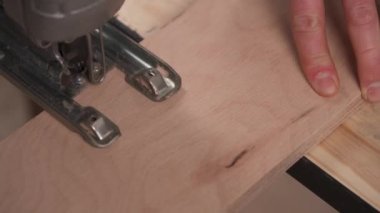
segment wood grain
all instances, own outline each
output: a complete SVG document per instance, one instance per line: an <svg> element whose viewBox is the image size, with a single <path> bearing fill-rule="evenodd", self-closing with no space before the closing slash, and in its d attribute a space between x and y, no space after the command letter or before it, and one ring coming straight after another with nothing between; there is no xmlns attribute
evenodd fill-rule
<svg viewBox="0 0 380 213"><path fill-rule="evenodd" d="M229 1L199 0L177 20L145 40L144 44L173 65L183 77L184 84L181 92L170 100L160 104L150 102L126 85L120 72L115 71L109 74L104 85L86 90L78 99L81 103L96 106L119 125L124 136L109 149L100 150L90 147L47 114L43 113L0 144L0 212L219 212L226 212L234 209L253 194L275 174L283 171L306 151L311 146L322 140L362 101L352 73L350 60L346 46L341 40L336 26L329 26L329 37L333 45L332 49L343 83L340 95L331 99L319 98L309 87L299 69L289 34L286 18L286 2L281 0L235 0Z"/></svg>
<svg viewBox="0 0 380 213"><path fill-rule="evenodd" d="M365 105L356 113L352 116L326 140L321 144L313 149L308 153L307 157L324 170L344 185L380 211L380 134L378 130L380 125L380 106L372 105Z"/></svg>

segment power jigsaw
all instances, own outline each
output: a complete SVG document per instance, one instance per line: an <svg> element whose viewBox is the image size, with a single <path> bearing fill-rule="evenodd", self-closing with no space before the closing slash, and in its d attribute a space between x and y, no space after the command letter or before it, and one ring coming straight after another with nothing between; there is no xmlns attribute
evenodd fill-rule
<svg viewBox="0 0 380 213"><path fill-rule="evenodd" d="M142 39L137 33L116 19L115 15L123 4L125 0L1 0L0 5L0 73L30 96L36 102L62 122L70 129L80 134L87 142L96 147L102 148L111 145L121 134L119 128L108 118L93 107L84 107L72 99L88 84L98 84L102 82L108 70L115 66L126 74L126 81L145 96L153 101L159 102L165 100L177 92L181 86L181 78L169 65L139 44Z"/></svg>

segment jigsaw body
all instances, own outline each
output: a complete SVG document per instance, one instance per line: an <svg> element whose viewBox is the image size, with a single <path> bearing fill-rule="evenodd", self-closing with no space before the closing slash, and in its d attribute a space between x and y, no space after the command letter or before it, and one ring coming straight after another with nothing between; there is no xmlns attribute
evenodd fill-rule
<svg viewBox="0 0 380 213"><path fill-rule="evenodd" d="M31 38L37 41L45 41L54 42L74 39L91 32L95 29L101 26L113 17L123 4L125 0L3 0L3 3L6 14L14 20L18 25L22 27L26 34Z"/></svg>
<svg viewBox="0 0 380 213"><path fill-rule="evenodd" d="M83 107L72 99L78 93L88 84L98 84L102 82L108 70L115 66L126 74L126 81L136 89L151 100L159 102L165 100L178 91L181 85L181 78L170 66L137 43L143 40L138 34L113 17L123 4L124 0L2 0L0 8L0 73L21 89L53 115L73 130L80 134L87 142L96 147L106 147L121 135L119 128L107 117L92 107Z"/></svg>

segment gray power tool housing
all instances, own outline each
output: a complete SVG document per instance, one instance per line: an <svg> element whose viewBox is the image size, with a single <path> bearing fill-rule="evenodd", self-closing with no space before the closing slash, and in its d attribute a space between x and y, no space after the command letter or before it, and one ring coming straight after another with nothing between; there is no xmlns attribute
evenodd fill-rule
<svg viewBox="0 0 380 213"><path fill-rule="evenodd" d="M3 0L3 6L7 15L13 19L17 24L21 26L27 35L32 39L36 41L42 41L55 42L73 39L91 32L95 29L101 26L107 21L113 17L120 8L124 2L124 0Z"/></svg>

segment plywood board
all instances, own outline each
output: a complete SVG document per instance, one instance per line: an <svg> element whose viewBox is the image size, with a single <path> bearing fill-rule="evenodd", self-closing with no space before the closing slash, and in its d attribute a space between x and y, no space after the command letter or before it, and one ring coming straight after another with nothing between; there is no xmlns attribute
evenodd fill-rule
<svg viewBox="0 0 380 213"><path fill-rule="evenodd" d="M332 51L343 83L340 95L330 99L321 98L314 93L306 82L298 66L287 24L287 2L280 0L236 0L230 1L198 0L177 20L146 39L144 44L174 66L183 77L183 89L179 94L166 102L158 104L151 102L126 85L120 72L114 71L108 75L105 83L98 87L89 88L77 98L81 103L95 106L116 122L123 132L123 137L111 147L103 150L95 149L82 142L80 137L72 133L46 113L40 115L0 144L0 212L221 212L232 211L253 194L276 173L283 171L310 147L323 139L361 102L358 87L355 80L346 45L340 38L337 26L330 26L329 35L333 45Z"/></svg>

